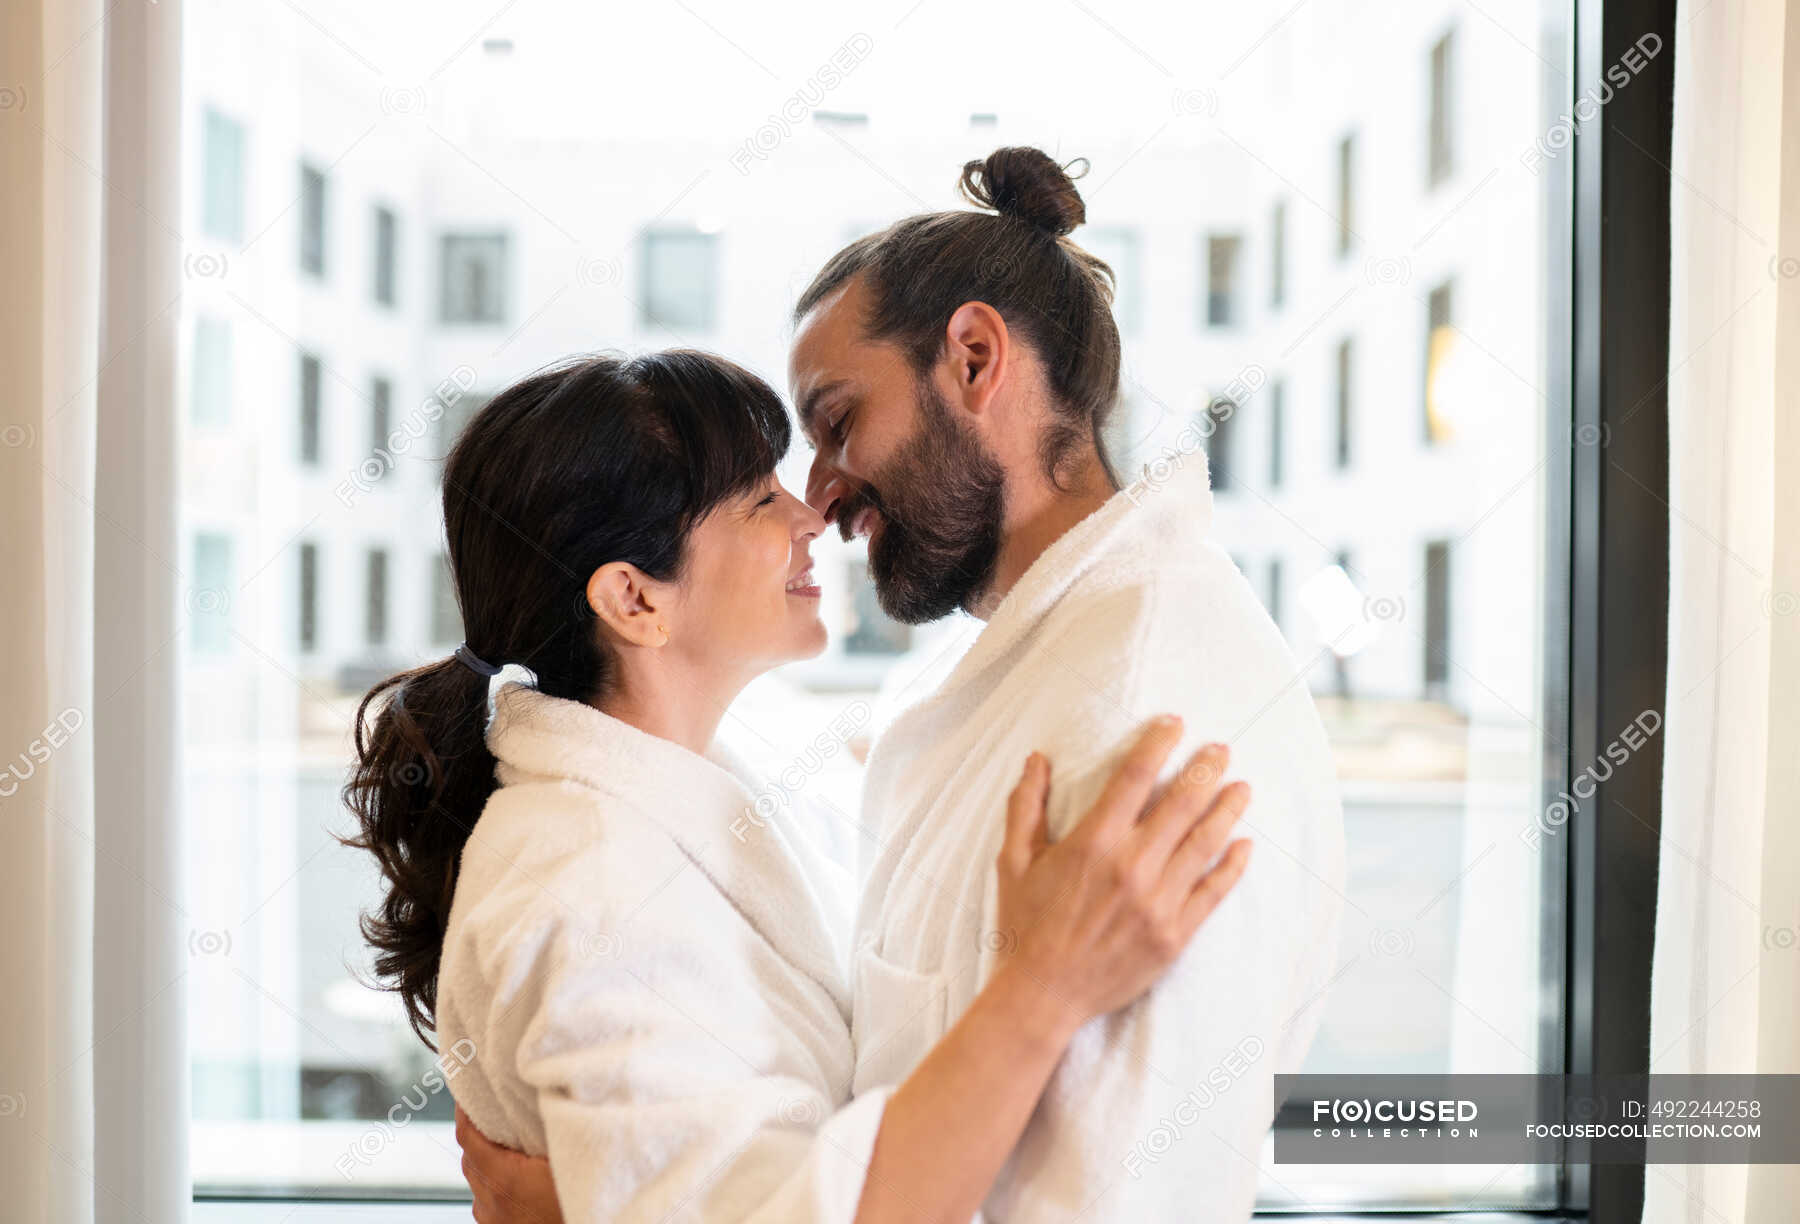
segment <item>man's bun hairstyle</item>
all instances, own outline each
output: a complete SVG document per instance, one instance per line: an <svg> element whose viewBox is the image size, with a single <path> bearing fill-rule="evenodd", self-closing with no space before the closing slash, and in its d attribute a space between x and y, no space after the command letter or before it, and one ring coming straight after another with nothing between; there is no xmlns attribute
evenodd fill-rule
<svg viewBox="0 0 1800 1224"><path fill-rule="evenodd" d="M1059 237L1069 234L1086 220L1085 206L1073 180L1087 171L1086 159L1078 159L1063 167L1037 148L1015 146L1000 148L984 159L965 162L959 185L962 196L978 208L989 209L1001 215L1019 219ZM1070 169L1078 164L1082 168L1072 176Z"/></svg>

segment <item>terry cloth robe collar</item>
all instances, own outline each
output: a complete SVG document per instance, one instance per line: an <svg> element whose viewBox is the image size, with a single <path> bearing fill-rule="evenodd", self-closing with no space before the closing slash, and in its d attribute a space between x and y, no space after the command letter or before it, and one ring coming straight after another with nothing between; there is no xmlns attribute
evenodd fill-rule
<svg viewBox="0 0 1800 1224"><path fill-rule="evenodd" d="M525 685L511 681L500 688L486 742L498 762L497 778L504 786L550 777L613 796L657 823L760 933L783 950L844 948L848 933L827 929L817 915L832 912L800 862L815 860L819 852L793 824L781 789L762 782L737 755L716 739L703 756L664 738L652 735L582 702L549 696ZM846 1019L851 1011L844 966L815 956L798 966L828 991ZM788 937L797 920L806 922L805 940ZM805 895L811 904L795 905L793 899Z"/></svg>

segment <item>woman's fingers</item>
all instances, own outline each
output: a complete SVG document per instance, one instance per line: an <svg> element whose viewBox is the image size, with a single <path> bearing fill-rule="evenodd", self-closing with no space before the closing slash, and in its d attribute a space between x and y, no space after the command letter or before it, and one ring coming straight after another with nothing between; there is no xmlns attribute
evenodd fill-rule
<svg viewBox="0 0 1800 1224"><path fill-rule="evenodd" d="M1050 770L1048 761L1041 753L1033 752L1027 759L1020 779L1013 789L1008 800L1005 837L1000 856L1000 867L1015 876L1023 874L1047 842L1047 804Z"/></svg>
<svg viewBox="0 0 1800 1224"><path fill-rule="evenodd" d="M1179 740L1182 729L1181 719L1172 715L1164 715L1152 720L1109 779L1101 796L1071 835L1071 840L1084 839L1102 852L1108 852L1133 827L1156 785L1162 767Z"/></svg>
<svg viewBox="0 0 1800 1224"><path fill-rule="evenodd" d="M1183 907L1181 921L1183 945L1211 914L1242 877L1251 856L1251 841L1245 837L1230 843L1216 865L1202 877L1189 896Z"/></svg>
<svg viewBox="0 0 1800 1224"><path fill-rule="evenodd" d="M1167 886L1178 896L1185 897L1200 884L1229 838L1234 827L1249 805L1252 790L1246 782L1236 781L1225 787L1214 796L1204 815L1185 834L1169 859L1165 876Z"/></svg>
<svg viewBox="0 0 1800 1224"><path fill-rule="evenodd" d="M1212 743L1196 751L1172 780L1138 828L1139 847L1136 852L1159 868L1167 862L1184 837L1207 812L1221 785L1229 762L1229 749L1225 744Z"/></svg>

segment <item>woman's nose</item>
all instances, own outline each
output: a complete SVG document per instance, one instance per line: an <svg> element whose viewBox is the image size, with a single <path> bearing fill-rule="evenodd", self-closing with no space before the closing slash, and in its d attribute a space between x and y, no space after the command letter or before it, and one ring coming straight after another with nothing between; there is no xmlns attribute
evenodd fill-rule
<svg viewBox="0 0 1800 1224"><path fill-rule="evenodd" d="M795 498L795 538L802 541L809 540L822 534L827 526L827 520L807 503Z"/></svg>

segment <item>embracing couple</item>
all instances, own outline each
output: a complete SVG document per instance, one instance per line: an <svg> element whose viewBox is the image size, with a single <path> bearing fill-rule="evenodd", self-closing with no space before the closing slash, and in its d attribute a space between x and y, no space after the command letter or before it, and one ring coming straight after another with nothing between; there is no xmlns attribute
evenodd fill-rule
<svg viewBox="0 0 1800 1224"><path fill-rule="evenodd" d="M348 799L385 876L386 899L364 922L380 975L442 1047L474 1050L452 1083L477 1218L484 1221L1244 1221L1252 1212L1277 1073L1300 1069L1335 961L1344 848L1333 764L1302 673L1210 528L1205 459L1186 454L1122 489L1101 438L1119 397L1120 349L1108 267L1068 238L1085 211L1069 174L1040 150L1011 148L964 167L961 187L975 209L914 216L850 244L827 263L796 304L788 390L813 459L803 501L775 479L791 430L778 393L728 360L690 351L573 360L508 387L474 416L447 458L442 485L449 558L467 639L452 658L385 680L364 702ZM853 899L789 814L743 819L758 797L779 793L714 738L727 706L754 676L825 647L807 548L834 524L846 540L862 533L881 606L907 624L967 611L987 624L939 688L896 717L868 757L860 899ZM514 663L533 681L501 685L489 709L489 678Z"/></svg>

